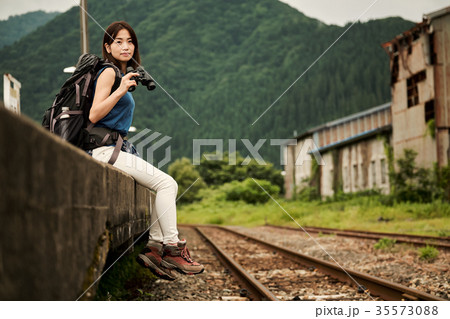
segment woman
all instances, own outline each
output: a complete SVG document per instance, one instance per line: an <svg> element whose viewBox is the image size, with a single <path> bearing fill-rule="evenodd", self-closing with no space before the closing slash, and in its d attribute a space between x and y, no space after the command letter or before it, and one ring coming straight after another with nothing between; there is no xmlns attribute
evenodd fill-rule
<svg viewBox="0 0 450 319"><path fill-rule="evenodd" d="M155 210L151 215L151 226L148 244L137 259L140 264L148 268L157 276L165 279L172 280L176 278L174 269L184 274L197 274L203 272L204 266L192 260L186 247L186 241L179 241L178 236L176 214L176 200L178 185L172 177L161 171L134 154L125 151L123 146L113 166L131 175L139 183L156 191ZM126 136L131 125L135 104L132 96L128 89L138 84L130 78L139 74L133 73L125 74L127 67L131 66L134 70L140 63L137 37L130 25L122 20L111 24L105 32L103 42L103 57L118 67L122 74L121 82L118 88L111 92L116 79L116 73L112 67L106 67L98 72L94 86L94 98L88 119L96 126L111 129L119 132L122 136ZM92 156L99 161L108 162L114 152L114 146L103 146L92 150ZM130 148L126 140L124 145Z"/></svg>

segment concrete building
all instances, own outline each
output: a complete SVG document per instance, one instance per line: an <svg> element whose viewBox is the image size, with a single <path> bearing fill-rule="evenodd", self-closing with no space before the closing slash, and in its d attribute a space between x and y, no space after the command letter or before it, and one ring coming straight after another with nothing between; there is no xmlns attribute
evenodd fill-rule
<svg viewBox="0 0 450 319"><path fill-rule="evenodd" d="M392 102L324 124L307 131L296 137L297 145L287 145L285 172L285 189L287 198L292 198L293 194L308 185L317 187L322 198L334 195L338 190L346 193L376 188L384 193L389 193L389 185L387 149L392 147L394 158L403 157L403 149L414 149L418 154L416 159L418 166L430 168L436 162L441 166L447 165L450 157L450 6L433 13L425 15L422 22L382 45L390 57ZM323 165L319 165L313 154L321 154ZM310 152L308 157L303 156L306 144Z"/></svg>
<svg viewBox="0 0 450 319"><path fill-rule="evenodd" d="M449 158L450 99L450 6L433 13L425 15L422 22L383 45L390 58L392 102L392 123L393 127L392 142L395 157L401 156L405 148L413 149L418 153L417 160L419 166L430 167L436 162L441 166L447 165Z"/></svg>
<svg viewBox="0 0 450 319"><path fill-rule="evenodd" d="M285 183L286 197L291 198L294 192L301 190L305 186L312 185L317 186L322 197L331 196L340 189L346 192L353 192L367 189L376 188L385 192L389 192L389 183L387 173L387 164L385 148L385 143L390 143L392 130L390 104L386 103L363 112L357 113L325 124L314 128L297 137L297 145L287 145L287 159L285 169ZM313 155L313 151L318 152L323 160L321 164ZM309 155L304 157L305 149L309 151Z"/></svg>

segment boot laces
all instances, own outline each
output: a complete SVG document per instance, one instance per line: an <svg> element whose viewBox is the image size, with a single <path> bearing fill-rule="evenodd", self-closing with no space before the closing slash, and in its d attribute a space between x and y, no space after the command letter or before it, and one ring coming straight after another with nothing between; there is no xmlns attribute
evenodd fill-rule
<svg viewBox="0 0 450 319"><path fill-rule="evenodd" d="M182 258L183 258L187 261L191 263L193 263L193 259L192 261L188 248L186 246L180 250L180 254Z"/></svg>

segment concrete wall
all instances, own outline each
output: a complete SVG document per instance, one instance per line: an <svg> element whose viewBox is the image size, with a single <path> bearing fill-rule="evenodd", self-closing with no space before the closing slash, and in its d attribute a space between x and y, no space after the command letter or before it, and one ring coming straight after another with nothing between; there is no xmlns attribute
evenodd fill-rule
<svg viewBox="0 0 450 319"><path fill-rule="evenodd" d="M342 186L342 191L346 193L355 192L372 189L379 189L384 193L389 193L388 163L385 152L383 139L374 138L367 139L344 146L337 149L328 151L322 154L325 164L320 167L321 171L320 195L324 198L334 195L334 185ZM336 160L333 159L333 152L336 152Z"/></svg>
<svg viewBox="0 0 450 319"><path fill-rule="evenodd" d="M321 155L325 163L326 164L320 167L321 172L320 177L320 188L321 186L320 192L321 196L325 198L333 196L334 192L333 186L335 181L334 180L335 176L334 175L334 171L335 167L334 166L332 152L330 151Z"/></svg>
<svg viewBox="0 0 450 319"><path fill-rule="evenodd" d="M391 103L393 133L392 138L394 154L394 158L398 159L403 156L404 149L414 149L418 154L416 160L418 166L430 168L437 159L436 142L427 132L427 124L425 120L425 103L434 99L434 71L433 66L428 64L429 59L427 57L428 34L424 33L417 40L412 43L410 48L406 47L399 48L399 73L398 80L392 85L392 105ZM407 79L421 71L426 71L426 78L417 84L419 99L419 103L413 106L408 107Z"/></svg>
<svg viewBox="0 0 450 319"><path fill-rule="evenodd" d="M285 175L284 176L284 181L285 197L288 198L292 198L295 190L294 186L295 162L295 146L287 146L286 149L286 164L284 168Z"/></svg>
<svg viewBox="0 0 450 319"><path fill-rule="evenodd" d="M332 121L306 132L298 137L296 145L287 145L287 163L285 167L285 198L292 198L295 191L299 192L304 188L313 184L319 187L320 195L324 198L334 195L335 189L341 189L345 192L355 192L375 188L379 189L384 193L389 193L389 185L387 169L388 166L384 149L383 140L377 139L377 134L391 130L390 126L392 118L390 104L386 103L382 105ZM316 159L310 155L305 156L305 150L311 150L317 147L325 165L319 165L319 175L317 180L311 181L312 161Z"/></svg>
<svg viewBox="0 0 450 319"><path fill-rule="evenodd" d="M39 125L24 117L20 117L0 107L0 248L0 300L76 300L98 277L102 271L108 251L130 242L134 235L141 233L149 226L152 192L135 183L131 177L107 164L99 163L83 152L44 130ZM92 298L95 292L94 286L84 298Z"/></svg>
<svg viewBox="0 0 450 319"><path fill-rule="evenodd" d="M387 194L389 190L388 161L384 149L384 140L374 137L339 149L339 168L342 173L343 190L345 193L373 189L378 189Z"/></svg>
<svg viewBox="0 0 450 319"><path fill-rule="evenodd" d="M376 135L367 138L321 152L324 165L319 165L320 188L319 191L322 198L333 196L336 188L340 188L345 193L355 192L372 189L378 189L383 193L388 194L390 190L388 171L388 160L385 153L384 140ZM286 189L290 191L286 193L286 198L292 198L294 189L294 175L295 177L295 184L297 192L310 184L304 180L311 177L311 160L314 160L313 156L310 160L303 162L303 165L294 165L294 159L289 160L286 167L285 185ZM288 150L289 158L293 158L293 153L295 150L297 157L303 144L304 140L299 140L297 145L289 145ZM387 138L391 139L390 134Z"/></svg>
<svg viewBox="0 0 450 319"><path fill-rule="evenodd" d="M308 185L309 180L307 179L311 178L311 173L312 161L315 161L314 157L307 153L307 152L311 150L311 136L306 139L297 141L297 144L293 147L295 147L295 176L296 188L298 192L303 188ZM305 145L305 141L309 141L306 143Z"/></svg>
<svg viewBox="0 0 450 319"><path fill-rule="evenodd" d="M435 96L436 122L437 132L436 136L437 146L437 159L440 166L444 166L447 165L450 158L450 14L447 14L431 21L434 32L434 51L436 55L436 62L434 66Z"/></svg>
<svg viewBox="0 0 450 319"><path fill-rule="evenodd" d="M314 157L307 153L312 149L312 143L305 143L306 140L312 141L312 136L308 136L302 140L297 140L297 144L293 145L288 145L286 149L286 159L284 183L285 189L285 198L293 198L294 192L298 192L304 187L308 186L308 180L311 176L311 168Z"/></svg>

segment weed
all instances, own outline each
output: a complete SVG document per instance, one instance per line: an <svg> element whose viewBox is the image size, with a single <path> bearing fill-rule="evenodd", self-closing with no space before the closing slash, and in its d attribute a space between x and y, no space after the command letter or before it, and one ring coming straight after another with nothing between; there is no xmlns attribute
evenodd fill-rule
<svg viewBox="0 0 450 319"><path fill-rule="evenodd" d="M138 289L136 290L139 294L139 296L134 300L137 301L143 301L147 300L151 297L154 297L154 295L148 292L141 290L143 289Z"/></svg>
<svg viewBox="0 0 450 319"><path fill-rule="evenodd" d="M429 262L431 262L435 260L438 257L439 253L439 252L435 247L427 245L426 247L422 247L418 249L419 254L420 254L419 258L422 260Z"/></svg>
<svg viewBox="0 0 450 319"><path fill-rule="evenodd" d="M396 240L395 239L385 238L381 238L374 246L375 249L385 250L389 250L393 248L396 242Z"/></svg>

